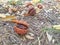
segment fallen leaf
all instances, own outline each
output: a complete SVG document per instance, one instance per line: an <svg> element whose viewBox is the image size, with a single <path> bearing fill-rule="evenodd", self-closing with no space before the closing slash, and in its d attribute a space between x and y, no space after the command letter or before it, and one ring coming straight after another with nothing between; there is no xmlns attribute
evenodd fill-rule
<svg viewBox="0 0 60 45"><path fill-rule="evenodd" d="M1 19L4 21L9 21L17 18L14 16L7 16Z"/></svg>

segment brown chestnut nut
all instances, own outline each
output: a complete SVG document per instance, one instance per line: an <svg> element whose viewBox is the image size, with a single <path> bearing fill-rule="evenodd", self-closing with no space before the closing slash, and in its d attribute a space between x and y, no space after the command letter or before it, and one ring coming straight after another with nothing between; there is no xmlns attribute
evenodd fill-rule
<svg viewBox="0 0 60 45"><path fill-rule="evenodd" d="M16 26L14 26L14 30L17 34L24 35L29 31L26 29L21 29Z"/></svg>
<svg viewBox="0 0 60 45"><path fill-rule="evenodd" d="M16 20L12 20L12 22L16 23L18 25L14 26L14 30L17 34L24 35L28 32L27 28L28 30L28 26L29 24L27 22L23 21Z"/></svg>
<svg viewBox="0 0 60 45"><path fill-rule="evenodd" d="M37 7L40 9L44 8L43 7L40 3L36 5L38 6Z"/></svg>
<svg viewBox="0 0 60 45"><path fill-rule="evenodd" d="M36 11L34 7L32 6L27 7L29 8L28 13L28 15L32 16L36 14Z"/></svg>

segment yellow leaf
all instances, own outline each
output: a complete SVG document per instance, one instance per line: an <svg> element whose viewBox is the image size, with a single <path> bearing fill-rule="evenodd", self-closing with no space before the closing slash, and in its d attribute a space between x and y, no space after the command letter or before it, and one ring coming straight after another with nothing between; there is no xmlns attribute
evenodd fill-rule
<svg viewBox="0 0 60 45"><path fill-rule="evenodd" d="M60 25L54 25L53 28L55 28L60 27Z"/></svg>
<svg viewBox="0 0 60 45"><path fill-rule="evenodd" d="M60 30L60 25L54 25L53 28Z"/></svg>
<svg viewBox="0 0 60 45"><path fill-rule="evenodd" d="M5 16L7 17L1 19L4 21L9 21L17 18L14 16Z"/></svg>

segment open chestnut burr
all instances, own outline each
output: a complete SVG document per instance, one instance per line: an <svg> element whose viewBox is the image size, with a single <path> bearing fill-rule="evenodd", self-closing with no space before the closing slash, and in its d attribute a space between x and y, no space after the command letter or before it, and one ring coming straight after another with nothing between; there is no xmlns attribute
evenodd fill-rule
<svg viewBox="0 0 60 45"><path fill-rule="evenodd" d="M11 21L17 24L18 25L14 26L14 30L17 34L24 35L29 31L26 29L28 29L28 25L29 25L27 22L23 21L19 20L21 21L17 20L16 20Z"/></svg>

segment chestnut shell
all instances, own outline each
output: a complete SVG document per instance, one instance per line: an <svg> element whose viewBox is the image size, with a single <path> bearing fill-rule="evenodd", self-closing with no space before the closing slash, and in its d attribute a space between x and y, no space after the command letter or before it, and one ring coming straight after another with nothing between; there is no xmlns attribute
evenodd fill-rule
<svg viewBox="0 0 60 45"><path fill-rule="evenodd" d="M14 25L14 30L17 34L24 35L29 31L25 29L21 29L15 26Z"/></svg>
<svg viewBox="0 0 60 45"><path fill-rule="evenodd" d="M19 20L21 21L17 20L13 20L11 21L17 24L18 25L14 26L14 30L17 34L24 35L28 32L27 28L28 30L28 23L24 21Z"/></svg>
<svg viewBox="0 0 60 45"><path fill-rule="evenodd" d="M21 24L17 24L17 27L21 29L26 29L29 28L25 25Z"/></svg>
<svg viewBox="0 0 60 45"><path fill-rule="evenodd" d="M22 24L26 26L27 27L30 25L26 22L22 20L13 20L11 21L17 24Z"/></svg>

